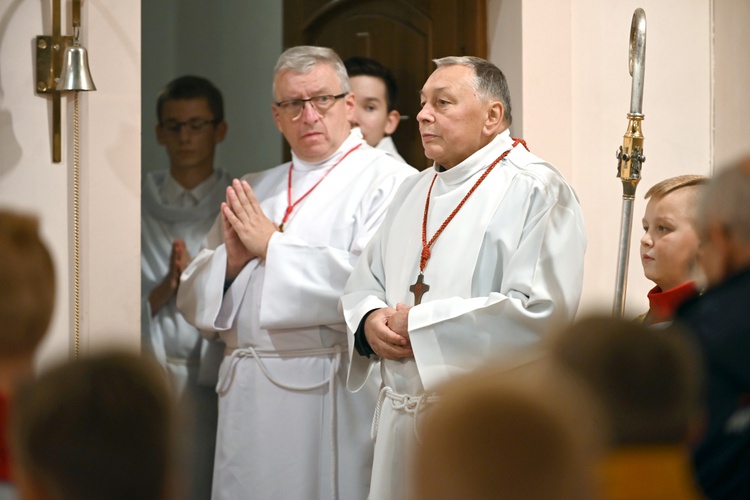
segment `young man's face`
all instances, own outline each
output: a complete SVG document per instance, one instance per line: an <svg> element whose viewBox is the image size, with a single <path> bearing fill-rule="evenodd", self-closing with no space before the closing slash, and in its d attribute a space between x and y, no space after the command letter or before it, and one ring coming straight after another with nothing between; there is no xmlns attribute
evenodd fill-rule
<svg viewBox="0 0 750 500"><path fill-rule="evenodd" d="M227 129L225 122L215 123L215 118L205 98L193 98L169 100L165 102L161 113L160 122L156 127L157 141L165 147L169 156L171 169L201 169L209 172L213 170L213 162L216 145L224 140Z"/></svg>
<svg viewBox="0 0 750 500"><path fill-rule="evenodd" d="M385 83L381 78L365 75L349 77L356 104L352 121L352 126L359 126L368 145L375 147L386 135L391 135L397 128L400 117L397 111L388 111L387 91Z"/></svg>
<svg viewBox="0 0 750 500"><path fill-rule="evenodd" d="M694 279L700 244L699 237L693 225L691 207L694 202L695 193L691 192L694 188L688 187L671 192L660 198L651 198L648 202L643 220L644 234L640 240L641 260L646 278L654 282L663 290L668 290Z"/></svg>

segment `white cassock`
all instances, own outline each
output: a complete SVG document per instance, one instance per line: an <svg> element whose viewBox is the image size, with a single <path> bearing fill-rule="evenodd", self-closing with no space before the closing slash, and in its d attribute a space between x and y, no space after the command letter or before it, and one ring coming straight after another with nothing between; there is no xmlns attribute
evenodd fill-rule
<svg viewBox="0 0 750 500"><path fill-rule="evenodd" d="M196 328L187 322L177 309L174 298L152 315L147 295L167 276L172 245L175 239L183 239L191 256L197 254L204 239L215 221L231 179L222 169L216 169L211 177L190 191L183 189L166 170L149 173L144 179L142 190L141 254L142 322L142 350L153 355L169 375L170 385L180 404L190 409L191 437L183 440L192 448L187 454L195 458L190 465L188 489L193 499L210 498L211 482L215 444L217 413L217 402L214 389L218 373L218 363L206 358L208 343Z"/></svg>
<svg viewBox="0 0 750 500"><path fill-rule="evenodd" d="M403 158L398 152L394 142L391 136L384 136L375 147L378 149L382 149L398 159L405 162Z"/></svg>
<svg viewBox="0 0 750 500"><path fill-rule="evenodd" d="M251 260L223 294L227 258L219 224L211 231L205 248L183 274L177 301L186 317L209 336L215 331L227 345L217 390L219 394L219 426L213 488L213 499L365 499L369 486L372 455L370 424L376 401L377 388L357 394L347 393L345 383L348 361L344 320L338 305L344 286L359 255L379 225L399 184L416 170L365 144L359 131L353 131L333 156L319 163L303 162L293 154L292 199L297 200L330 170L329 174L294 210L282 232L276 232L270 240L265 261ZM245 176L259 200L264 213L278 225L287 207L289 163ZM356 149L331 170L332 166L357 145Z"/></svg>
<svg viewBox="0 0 750 500"><path fill-rule="evenodd" d="M581 211L575 193L553 167L518 145L485 179L434 243L424 271L424 280L431 288L408 314L408 330L415 358L395 361L383 359L381 369L383 385L373 428L377 430L370 499L396 500L407 495L410 452L418 428L415 419L430 399L429 393L448 378L471 369L501 353L536 342L547 329L573 319L581 294L586 239ZM360 356L353 348L353 335L366 313L385 306L414 305L414 295L409 291L419 275L422 224L428 190L437 170L431 169L407 180L394 198L384 223L362 255L346 287L342 305L349 332L351 363L347 386L355 391L363 387L375 360ZM439 174L432 191L426 234L428 241L489 165L513 144L507 131L460 164Z"/></svg>

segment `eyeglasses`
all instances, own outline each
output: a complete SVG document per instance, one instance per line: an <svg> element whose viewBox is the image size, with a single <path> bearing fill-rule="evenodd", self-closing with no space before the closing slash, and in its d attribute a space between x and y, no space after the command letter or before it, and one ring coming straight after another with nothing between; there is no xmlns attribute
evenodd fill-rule
<svg viewBox="0 0 750 500"><path fill-rule="evenodd" d="M160 124L162 128L176 135L181 134L182 127L186 126L189 132L193 133L197 133L203 130L204 127L210 124L215 126L220 120L210 120L198 118L194 118L187 121L177 122L179 121L170 120Z"/></svg>
<svg viewBox="0 0 750 500"><path fill-rule="evenodd" d="M335 104L337 100L346 96L349 92L344 92L337 95L325 95L317 96L306 99L291 99L278 102L275 103L281 113L292 120L297 120L302 114L305 104L309 102L315 111L321 116L325 115L328 110Z"/></svg>

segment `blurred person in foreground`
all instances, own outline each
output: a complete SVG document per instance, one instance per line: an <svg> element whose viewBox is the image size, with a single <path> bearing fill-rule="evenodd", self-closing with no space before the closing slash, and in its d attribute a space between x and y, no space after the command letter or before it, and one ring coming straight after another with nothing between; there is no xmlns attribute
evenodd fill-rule
<svg viewBox="0 0 750 500"><path fill-rule="evenodd" d="M542 359L513 368L504 367L502 363L485 366L473 372L452 379L435 391L438 401L426 411L419 427L419 440L416 446L413 466L413 500L450 500L462 498L476 500L590 500L599 498L595 467L603 448L607 430L597 423L600 409L593 395L566 371Z"/></svg>
<svg viewBox="0 0 750 500"><path fill-rule="evenodd" d="M705 431L693 454L693 460L699 482L707 496L713 500L750 498L750 316L747 311L750 292L750 157L746 157L718 172L706 186L698 207L696 223L701 241L700 263L706 278L708 287L702 295L687 302L678 310L675 321L692 331L703 355L707 377L707 419Z"/></svg>
<svg viewBox="0 0 750 500"><path fill-rule="evenodd" d="M47 245L41 240L38 221L35 217L0 208L0 453L0 499L14 498L14 476L9 455L7 427L8 413L18 389L19 384L32 376L34 356L49 326L54 308L56 279L53 261Z"/></svg>
<svg viewBox="0 0 750 500"><path fill-rule="evenodd" d="M565 367L593 392L601 404L611 436L608 451L601 462L602 500L696 500L701 498L690 464L690 447L701 431L703 419L701 359L696 346L685 333L673 325L657 330L634 322L602 315L585 317L551 338L551 354L553 361Z"/></svg>
<svg viewBox="0 0 750 500"><path fill-rule="evenodd" d="M20 498L32 500L70 500L93 499L122 500L166 500L185 497L181 494L175 495L173 480L174 440L180 433L173 419L173 407L163 375L155 363L131 354L110 353L64 363L41 374L38 379L27 382L15 399L11 416L11 445Z"/></svg>

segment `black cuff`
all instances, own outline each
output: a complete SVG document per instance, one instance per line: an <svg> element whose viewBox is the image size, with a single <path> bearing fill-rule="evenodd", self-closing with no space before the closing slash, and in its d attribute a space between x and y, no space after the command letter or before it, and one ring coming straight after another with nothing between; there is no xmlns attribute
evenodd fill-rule
<svg viewBox="0 0 750 500"><path fill-rule="evenodd" d="M365 357L370 358L371 355L376 355L367 340L365 333L365 323L370 314L378 309L374 309L367 312L360 321L358 328L354 333L354 347L358 354Z"/></svg>

